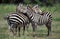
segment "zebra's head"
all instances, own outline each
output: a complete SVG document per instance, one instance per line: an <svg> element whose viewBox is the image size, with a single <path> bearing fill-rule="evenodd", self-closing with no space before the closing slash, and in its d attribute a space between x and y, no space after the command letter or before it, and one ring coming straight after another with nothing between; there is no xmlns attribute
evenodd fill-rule
<svg viewBox="0 0 60 39"><path fill-rule="evenodd" d="M27 14L30 18L34 12L34 11L30 5L28 5L27 8Z"/></svg>
<svg viewBox="0 0 60 39"><path fill-rule="evenodd" d="M38 5L36 5L32 7L28 5L27 8L27 12L30 13L41 13L43 12L39 9Z"/></svg>
<svg viewBox="0 0 60 39"><path fill-rule="evenodd" d="M28 8L22 4L19 4L16 8L16 12L17 12L21 13L19 12L26 13L27 12L26 8Z"/></svg>
<svg viewBox="0 0 60 39"><path fill-rule="evenodd" d="M32 9L36 12L34 13L41 13L43 11L40 10L38 5L35 5L35 7L34 5Z"/></svg>

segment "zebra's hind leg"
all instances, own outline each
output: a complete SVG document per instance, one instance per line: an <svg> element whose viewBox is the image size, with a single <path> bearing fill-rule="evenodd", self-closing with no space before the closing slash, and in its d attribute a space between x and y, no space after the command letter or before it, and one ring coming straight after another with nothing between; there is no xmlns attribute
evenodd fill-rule
<svg viewBox="0 0 60 39"><path fill-rule="evenodd" d="M14 29L12 29L14 33L15 36L17 33L17 26L16 22L12 28Z"/></svg>
<svg viewBox="0 0 60 39"><path fill-rule="evenodd" d="M12 24L11 25L10 30L13 34L15 36L14 30L14 26L16 25Z"/></svg>
<svg viewBox="0 0 60 39"><path fill-rule="evenodd" d="M18 34L20 37L20 27L18 27Z"/></svg>
<svg viewBox="0 0 60 39"><path fill-rule="evenodd" d="M46 26L48 30L48 32L47 36L49 36L51 32L51 23L47 23Z"/></svg>
<svg viewBox="0 0 60 39"><path fill-rule="evenodd" d="M17 25L15 28L15 36L17 33Z"/></svg>

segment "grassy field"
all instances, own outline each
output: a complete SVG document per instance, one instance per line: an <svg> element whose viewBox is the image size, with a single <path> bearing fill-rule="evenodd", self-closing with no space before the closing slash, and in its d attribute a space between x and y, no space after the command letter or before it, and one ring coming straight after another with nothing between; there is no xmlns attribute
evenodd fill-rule
<svg viewBox="0 0 60 39"><path fill-rule="evenodd" d="M11 12L15 12L16 10L16 5L12 4L0 4L0 39L60 39L60 4L57 4L51 7L45 7L47 6L40 7L41 10L48 11L52 13L53 20L52 23L52 31L50 36L46 36L47 32L47 28L43 25L44 26L39 26L38 25L37 30L36 34L37 32L36 37L33 37L32 34L32 30L31 25L28 30L28 31L29 32L25 31L25 35L22 35L22 28L21 31L21 36L20 37L16 36L13 37L12 35L8 30L8 25L6 21L7 20L5 20L2 18Z"/></svg>

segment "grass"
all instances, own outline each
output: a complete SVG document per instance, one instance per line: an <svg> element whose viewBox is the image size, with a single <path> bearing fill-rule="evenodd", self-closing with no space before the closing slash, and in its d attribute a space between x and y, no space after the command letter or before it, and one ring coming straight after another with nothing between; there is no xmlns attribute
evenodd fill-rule
<svg viewBox="0 0 60 39"><path fill-rule="evenodd" d="M20 37L16 36L11 36L13 35L9 32L8 31L8 25L6 21L7 20L5 20L2 18L11 12L15 12L16 10L16 5L12 4L0 4L0 39L60 39L60 4L57 4L51 7L45 7L47 6L40 7L41 10L48 11L52 14L53 18L52 25L52 35L48 36L46 36L47 32L47 29L44 25L40 26L37 27L36 36L37 37L33 37L32 35L33 31L32 33L32 27L30 26L27 33L27 31L25 31L25 35L22 35L22 28L21 31L21 36Z"/></svg>

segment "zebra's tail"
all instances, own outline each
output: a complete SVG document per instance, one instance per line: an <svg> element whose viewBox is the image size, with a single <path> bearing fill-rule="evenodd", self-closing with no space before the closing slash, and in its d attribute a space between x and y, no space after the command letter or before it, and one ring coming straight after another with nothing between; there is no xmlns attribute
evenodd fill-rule
<svg viewBox="0 0 60 39"><path fill-rule="evenodd" d="M6 20L10 19L9 18L9 16L2 17Z"/></svg>

